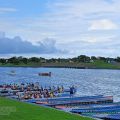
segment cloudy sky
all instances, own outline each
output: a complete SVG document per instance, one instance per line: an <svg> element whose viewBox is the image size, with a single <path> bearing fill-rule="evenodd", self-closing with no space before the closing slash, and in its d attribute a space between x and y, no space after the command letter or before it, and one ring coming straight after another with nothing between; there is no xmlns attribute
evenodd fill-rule
<svg viewBox="0 0 120 120"><path fill-rule="evenodd" d="M9 41L13 46L18 44L18 39L15 38L19 38L20 46L18 47L13 47L9 45L9 49L0 49L0 54L11 54L26 53L39 54L45 53L49 55L58 56L74 56L82 54L90 55L103 56L109 56L107 57L116 56L120 56L120 33L119 35L120 27L120 0L0 0L0 48L4 46L8 46ZM29 50L23 50L23 48L27 49ZM18 35L20 37L14 37ZM6 35L5 37L4 32Z"/></svg>

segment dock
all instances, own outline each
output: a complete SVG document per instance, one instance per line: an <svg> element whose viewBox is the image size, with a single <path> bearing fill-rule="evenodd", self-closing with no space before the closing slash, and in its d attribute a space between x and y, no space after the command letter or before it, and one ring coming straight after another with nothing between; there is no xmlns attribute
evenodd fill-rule
<svg viewBox="0 0 120 120"><path fill-rule="evenodd" d="M80 114L80 115L89 117L102 119L105 120L120 120L120 103L114 102L113 97L114 96L106 96L102 95L92 96L76 96L73 94L71 95L69 89L64 89L64 91L62 86L62 89L54 87L54 89L52 88L49 89L45 88L45 89L41 87L40 89L38 85L36 86L33 84L31 84L27 86L22 85L21 89L20 86L18 88L14 89L12 89L16 86L3 87L5 86L0 85L1 86L0 91L0 96L3 96L9 98L18 100L24 102L34 104L41 106L51 107L53 108L62 110L66 112L72 112L70 113ZM49 94L51 94L51 90L54 96L49 96ZM23 96L20 100L19 95L24 96L26 97L24 98ZM32 96L36 97L37 98L32 98ZM37 96L37 97L35 96L36 94ZM42 96L44 95L45 97ZM46 96L47 94L48 96Z"/></svg>

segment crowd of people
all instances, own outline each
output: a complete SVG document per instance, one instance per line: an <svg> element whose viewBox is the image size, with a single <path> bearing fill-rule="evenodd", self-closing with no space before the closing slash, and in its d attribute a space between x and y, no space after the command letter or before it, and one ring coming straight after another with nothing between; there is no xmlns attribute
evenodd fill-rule
<svg viewBox="0 0 120 120"><path fill-rule="evenodd" d="M45 98L51 98L56 97L60 94L65 92L65 90L63 86L59 86L55 87L56 86L48 87L43 87L37 82L35 83L29 83L23 84L25 83L17 84L8 84L0 85L1 94L2 93L10 93L14 96L18 96L16 97L21 100L22 99L30 99ZM71 97L74 93L75 95L76 90L74 86L73 86L69 88L68 91L70 94Z"/></svg>
<svg viewBox="0 0 120 120"><path fill-rule="evenodd" d="M0 89L1 87L3 91L12 91L13 95L19 96L17 97L20 99L26 99L41 98L51 98L56 97L56 94L64 92L64 88L63 86L59 86L55 87L56 86L48 87L43 87L38 84L40 83L34 83L36 84L32 83L26 83L28 84L21 83L20 85L16 84L11 84L7 85L5 84L0 86Z"/></svg>

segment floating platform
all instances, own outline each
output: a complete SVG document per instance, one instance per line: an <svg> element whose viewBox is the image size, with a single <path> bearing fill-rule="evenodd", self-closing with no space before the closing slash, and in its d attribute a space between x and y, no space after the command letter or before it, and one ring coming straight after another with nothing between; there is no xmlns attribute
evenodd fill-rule
<svg viewBox="0 0 120 120"><path fill-rule="evenodd" d="M49 104L46 104L47 106L54 107L63 105L68 106L74 106L83 105L87 104L85 105L94 104L108 103L112 103L114 101L107 99L106 100L104 99L102 100L86 100L74 101L70 102L72 101L64 102L59 102L51 104L47 103Z"/></svg>
<svg viewBox="0 0 120 120"><path fill-rule="evenodd" d="M93 118L97 118L105 120L120 120L120 113L114 114L115 113L107 114L103 113L105 114L91 114L93 115L85 114L81 114L84 116L92 117Z"/></svg>
<svg viewBox="0 0 120 120"><path fill-rule="evenodd" d="M119 114L115 114L106 116L104 119L107 120L120 120L120 112Z"/></svg>
<svg viewBox="0 0 120 120"><path fill-rule="evenodd" d="M110 112L114 113L112 112L116 113L120 112L120 106L116 106L112 107L105 107L93 109L74 109L70 112L76 113L80 113L78 114L85 113L112 113Z"/></svg>
<svg viewBox="0 0 120 120"><path fill-rule="evenodd" d="M70 112L75 113L76 113L86 116L90 117L103 119L106 120L120 120L120 102L116 103L112 103L108 104L104 105L106 104L102 105L102 104L100 105L96 105L87 107L88 108L83 107L82 109L82 107L70 110Z"/></svg>
<svg viewBox="0 0 120 120"><path fill-rule="evenodd" d="M109 103L113 103L113 97L111 96L86 96L82 97L68 97L64 98L60 97L56 98L40 99L35 99L37 100L33 99L25 101L28 102L38 104L43 104L51 107L62 106L75 106L82 105L97 104L102 104Z"/></svg>

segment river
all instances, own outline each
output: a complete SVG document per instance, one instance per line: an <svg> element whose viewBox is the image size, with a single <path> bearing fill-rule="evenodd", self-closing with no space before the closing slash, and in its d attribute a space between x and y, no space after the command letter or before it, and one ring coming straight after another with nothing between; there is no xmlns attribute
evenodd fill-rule
<svg viewBox="0 0 120 120"><path fill-rule="evenodd" d="M19 83L26 82L24 83L33 82L38 82L43 86L51 86L56 85L54 86L60 85L64 85L62 86L68 87L72 85L75 85L77 88L77 95L83 96L86 95L111 95L113 96L115 101L120 101L120 70L116 70L98 69L77 69L59 68L34 68L12 67L0 67L0 84L9 83ZM39 71L40 72L52 72L52 76L50 77L46 77L38 76ZM15 70L16 71L16 75L15 76L11 76L7 73L10 73L11 70Z"/></svg>

